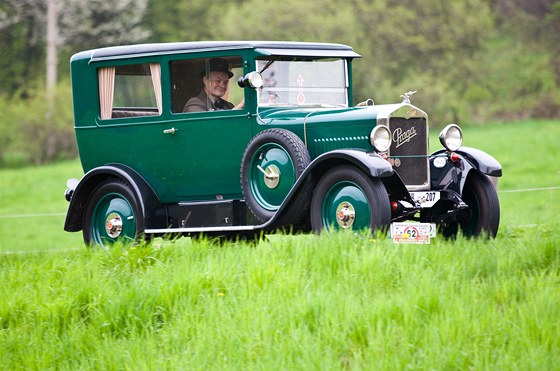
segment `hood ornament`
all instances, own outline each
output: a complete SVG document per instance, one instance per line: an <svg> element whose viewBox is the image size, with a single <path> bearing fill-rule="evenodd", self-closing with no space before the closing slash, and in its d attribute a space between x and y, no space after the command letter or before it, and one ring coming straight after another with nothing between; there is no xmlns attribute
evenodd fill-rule
<svg viewBox="0 0 560 371"><path fill-rule="evenodd" d="M409 91L400 96L400 97L404 98L403 99L402 103L405 104L409 104L411 103L410 98L411 96L417 92L418 91Z"/></svg>

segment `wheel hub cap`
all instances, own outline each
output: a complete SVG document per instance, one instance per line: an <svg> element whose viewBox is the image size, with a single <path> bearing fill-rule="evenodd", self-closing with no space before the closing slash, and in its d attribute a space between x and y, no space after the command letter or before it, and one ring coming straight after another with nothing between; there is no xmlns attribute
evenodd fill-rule
<svg viewBox="0 0 560 371"><path fill-rule="evenodd" d="M355 210L353 206L347 202L343 202L337 207L336 214L336 220L339 226L343 228L351 228L355 220Z"/></svg>
<svg viewBox="0 0 560 371"><path fill-rule="evenodd" d="M106 220L105 227L107 233L111 238L115 238L119 237L121 233L123 228L123 224L122 219L119 214L115 213L112 213L108 215Z"/></svg>
<svg viewBox="0 0 560 371"><path fill-rule="evenodd" d="M265 171L266 175L264 175L264 181L267 187L271 189L273 189L277 187L280 181L280 172L279 168L275 165L271 165L267 167L266 167Z"/></svg>

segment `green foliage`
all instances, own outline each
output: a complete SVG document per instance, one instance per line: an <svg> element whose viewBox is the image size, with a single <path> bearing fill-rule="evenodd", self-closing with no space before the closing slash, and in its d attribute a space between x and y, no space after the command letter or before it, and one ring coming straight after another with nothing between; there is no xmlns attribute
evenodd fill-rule
<svg viewBox="0 0 560 371"><path fill-rule="evenodd" d="M0 121L0 166L7 167L15 167L30 164L41 164L62 159L75 157L77 153L73 128L72 109L69 81L65 81L60 83L56 90L54 101L55 111L49 112L49 104L44 91L36 90L36 94L24 100L0 96L0 110L2 114Z"/></svg>
<svg viewBox="0 0 560 371"><path fill-rule="evenodd" d="M436 0L415 1L411 0L352 0L344 2L329 0L306 1L286 0L277 3L263 0L186 1L164 0L121 0L113 2L69 0L59 0L59 74L64 82L68 77L67 59L74 53L87 48L148 41L155 42L245 39L332 42L349 44L364 57L354 61L354 101L359 102L371 97L376 103L395 103L404 91L418 90L412 102L429 113L433 126L440 127L451 121L481 123L491 120L560 117L560 5L552 0L466 0L458 1ZM7 51L0 61L0 167L50 161L72 153L65 137L70 136L71 120L64 115L70 112L69 93L57 107L56 118L45 121L44 110L38 115L28 107L44 107L43 89L45 49L45 0L6 0L0 4L0 50ZM62 97L68 93L67 88L58 88ZM27 141L33 147L31 151L23 150ZM60 148L59 153L51 154L53 148Z"/></svg>
<svg viewBox="0 0 560 371"><path fill-rule="evenodd" d="M75 51L107 46L138 43L143 42L150 36L151 32L143 24L149 0L115 0L111 2L96 0L86 3L80 0L58 0L59 16L59 29L64 48L70 48Z"/></svg>
<svg viewBox="0 0 560 371"><path fill-rule="evenodd" d="M43 38L45 31L45 2L28 0L3 0L0 4L0 49L2 53L0 60L0 95L11 95L18 91L24 99L28 85L43 75L43 62L46 54L44 50L45 42Z"/></svg>
<svg viewBox="0 0 560 371"><path fill-rule="evenodd" d="M214 33L216 28L221 28L221 24L224 17L222 9L228 1L212 2L201 0L180 1L172 0L160 0L158 1L149 1L149 7L146 18L146 22L152 31L151 41L156 42L199 41L212 39Z"/></svg>
<svg viewBox="0 0 560 371"><path fill-rule="evenodd" d="M560 113L560 96L553 69L551 69L552 53L527 53L527 45L517 43L516 39L502 38L498 40L489 40L486 47L487 53L480 55L478 63L478 75L473 78L461 97L463 102L473 102L468 114L473 120L481 122L486 117L499 117L503 120L518 120L533 117L558 117Z"/></svg>
<svg viewBox="0 0 560 371"><path fill-rule="evenodd" d="M348 3L325 1L311 1L305 2L290 0L274 3L263 0L249 0L241 3L229 2L222 10L222 14L229 15L223 19L223 26L213 30L213 37L218 39L265 40L314 41L325 42L349 42L355 38L348 30L348 23L353 20L353 10Z"/></svg>

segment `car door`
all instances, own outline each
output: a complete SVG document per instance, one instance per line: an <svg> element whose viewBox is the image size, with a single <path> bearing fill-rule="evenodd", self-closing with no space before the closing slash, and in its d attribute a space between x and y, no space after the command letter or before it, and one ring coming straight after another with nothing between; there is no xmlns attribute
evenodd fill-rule
<svg viewBox="0 0 560 371"><path fill-rule="evenodd" d="M162 180L166 190L161 193L162 201L184 201L213 200L241 198L240 173L240 166L244 150L252 136L250 117L245 108L209 110L201 112L183 112L185 104L190 99L198 96L204 88L202 80L204 71L209 68L208 62L218 59L214 57L170 61L170 82L172 119L159 125L159 132L155 133L154 146L159 158L165 162L160 165L154 164L153 175ZM239 55L219 58L226 63L233 74L229 81L227 92L221 99L225 101L231 101L235 105L244 101L244 90L236 85L237 78L243 74L243 60Z"/></svg>

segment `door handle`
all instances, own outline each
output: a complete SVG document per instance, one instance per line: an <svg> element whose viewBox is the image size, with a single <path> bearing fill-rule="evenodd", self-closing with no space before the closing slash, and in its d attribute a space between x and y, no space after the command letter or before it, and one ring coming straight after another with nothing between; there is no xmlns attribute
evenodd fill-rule
<svg viewBox="0 0 560 371"><path fill-rule="evenodd" d="M172 128L163 130L164 135L165 134L169 134L174 135L177 130L173 126Z"/></svg>

